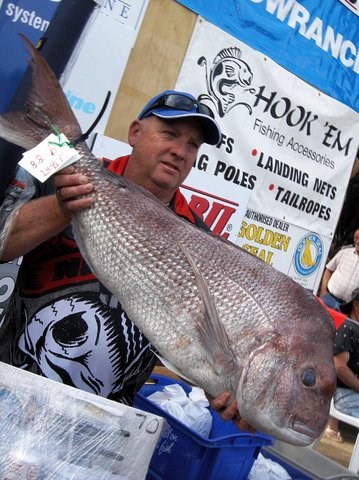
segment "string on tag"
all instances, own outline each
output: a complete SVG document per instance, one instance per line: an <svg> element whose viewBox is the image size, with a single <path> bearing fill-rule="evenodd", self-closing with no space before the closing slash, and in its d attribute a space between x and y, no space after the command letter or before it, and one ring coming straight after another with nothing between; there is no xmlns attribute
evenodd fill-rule
<svg viewBox="0 0 359 480"><path fill-rule="evenodd" d="M108 91L103 105L98 115L87 131L79 136L77 139L72 142L72 146L76 146L79 143L86 140L90 134L94 129L102 117L106 109L109 102L111 96L111 92L109 91Z"/></svg>
<svg viewBox="0 0 359 480"><path fill-rule="evenodd" d="M50 146L51 145L55 145L61 147L62 147L65 145L67 145L72 148L74 147L67 139L62 141L61 139L61 135L62 135L56 126L57 125L52 124L51 127L57 136L58 140L58 142L50 141L48 142Z"/></svg>

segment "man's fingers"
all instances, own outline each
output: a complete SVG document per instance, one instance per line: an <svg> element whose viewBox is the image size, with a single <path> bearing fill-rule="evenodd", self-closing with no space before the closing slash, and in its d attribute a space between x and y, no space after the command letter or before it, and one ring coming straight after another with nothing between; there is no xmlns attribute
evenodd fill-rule
<svg viewBox="0 0 359 480"><path fill-rule="evenodd" d="M90 207L94 202L93 198L92 197L88 197L86 198L82 198L70 200L66 202L62 202L66 204L66 210L73 213L74 212L78 211L83 210Z"/></svg>
<svg viewBox="0 0 359 480"><path fill-rule="evenodd" d="M218 411L222 409L228 402L230 398L230 393L226 392L224 392L214 398L208 396L212 408Z"/></svg>
<svg viewBox="0 0 359 480"><path fill-rule="evenodd" d="M231 420L241 429L253 433L257 431L244 420L241 417L238 410L238 406L236 401L232 402L230 400L231 396L229 392L224 392L214 398L207 395L210 403L211 407L219 413L222 419L227 421Z"/></svg>
<svg viewBox="0 0 359 480"><path fill-rule="evenodd" d="M82 185L68 186L63 186L57 187L56 192L58 199L64 201L87 195L93 191L94 191L94 186L90 183L86 183Z"/></svg>

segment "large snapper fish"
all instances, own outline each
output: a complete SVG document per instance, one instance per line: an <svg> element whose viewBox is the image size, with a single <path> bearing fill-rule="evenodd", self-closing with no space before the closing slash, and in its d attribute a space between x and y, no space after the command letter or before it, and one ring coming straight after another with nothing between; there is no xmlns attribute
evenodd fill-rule
<svg viewBox="0 0 359 480"><path fill-rule="evenodd" d="M148 338L159 353L187 378L213 396L228 390L237 401L241 417L258 430L290 443L304 445L311 443L319 436L326 424L336 381L333 359L334 326L330 316L314 296L288 277L231 243L197 228L174 214L150 194L122 177L114 176L105 171L83 141L75 146L82 157L75 165L77 170L87 176L96 187L94 206L74 215L73 227L83 255L98 278L120 301L129 316ZM74 143L81 135L81 130L56 78L41 54L25 39L31 52L32 82L24 112L9 112L0 118L0 136L29 150L51 133L53 124Z"/></svg>

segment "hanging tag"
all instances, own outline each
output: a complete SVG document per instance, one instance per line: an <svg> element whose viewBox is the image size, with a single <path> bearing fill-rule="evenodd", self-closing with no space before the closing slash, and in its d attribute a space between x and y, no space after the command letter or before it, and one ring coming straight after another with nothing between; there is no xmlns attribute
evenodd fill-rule
<svg viewBox="0 0 359 480"><path fill-rule="evenodd" d="M70 143L64 134L60 133L57 135L51 134L34 148L24 153L22 158L19 163L21 166L41 182L45 181L55 173L80 159L81 157L74 147L70 146Z"/></svg>

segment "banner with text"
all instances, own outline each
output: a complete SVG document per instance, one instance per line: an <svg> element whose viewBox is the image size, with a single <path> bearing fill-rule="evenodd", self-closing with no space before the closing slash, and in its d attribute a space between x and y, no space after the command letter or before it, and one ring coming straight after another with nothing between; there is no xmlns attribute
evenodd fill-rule
<svg viewBox="0 0 359 480"><path fill-rule="evenodd" d="M102 109L108 92L111 94L107 106L96 127L95 131L102 134L105 130L115 97L147 8L148 0L119 0L115 2L105 1L94 19L83 33L63 75L60 80L70 105L73 109L83 131L87 130L94 122ZM93 134L89 140L90 145L93 140Z"/></svg>
<svg viewBox="0 0 359 480"><path fill-rule="evenodd" d="M236 0L213 0L209 2L202 0L176 0L200 15L208 21L245 43L265 54L285 68L329 95L348 105L357 112L359 111L359 18L357 14L357 7L350 8L349 1L343 2L339 0Z"/></svg>
<svg viewBox="0 0 359 480"><path fill-rule="evenodd" d="M43 0L40 2L37 0L5 0L0 2L0 78L1 82L0 99L0 112L5 112L8 108L12 98L28 65L26 60L27 56L23 41L19 35L21 32L35 44L45 33L55 12L59 2L52 0Z"/></svg>
<svg viewBox="0 0 359 480"><path fill-rule="evenodd" d="M320 281L320 273L326 259L340 213L346 188L358 147L358 115L348 107L318 91L271 60L205 20L199 17L177 83L177 89L190 91L211 109L222 130L222 141L216 147L204 146L195 166L196 178L190 176L186 184L195 189L211 192L222 198L225 192L226 199L247 209L239 222L231 223L230 239L256 254L309 288L315 289ZM203 215L203 204L197 201L198 212Z"/></svg>

